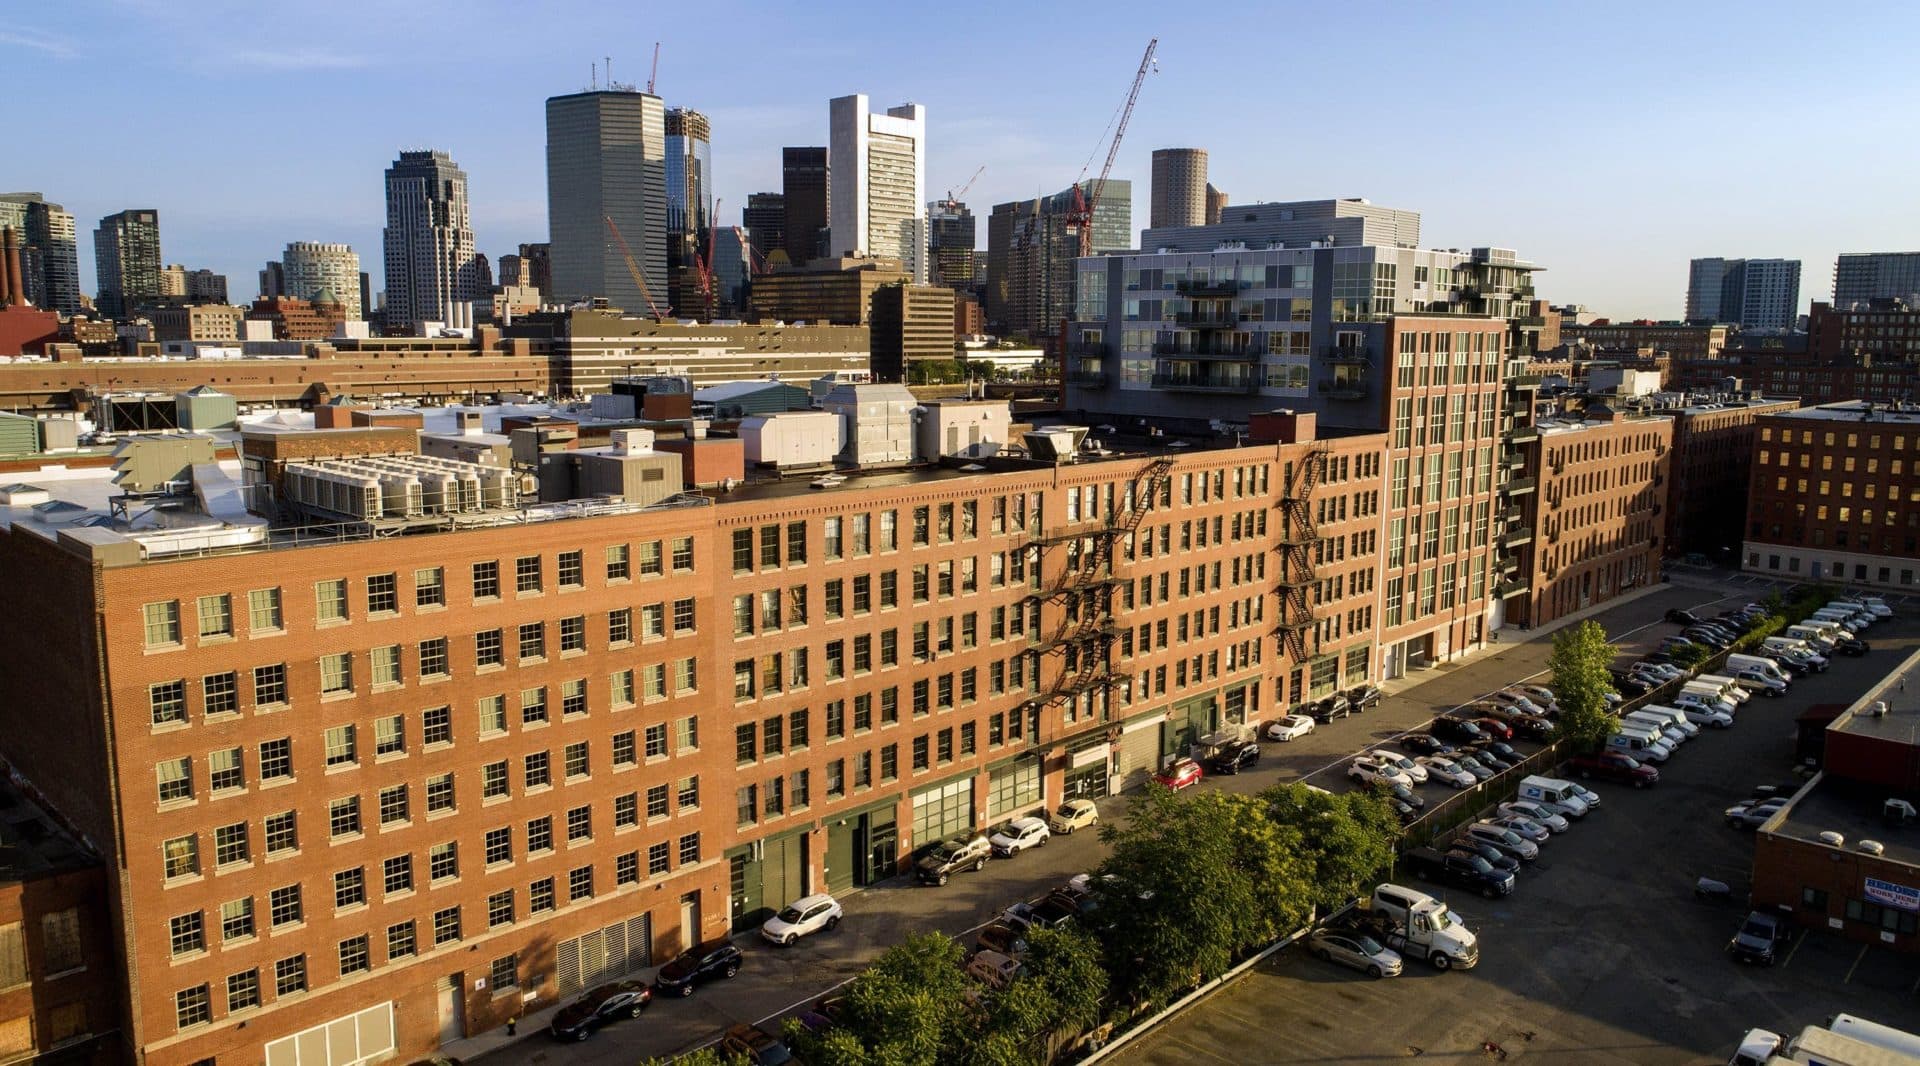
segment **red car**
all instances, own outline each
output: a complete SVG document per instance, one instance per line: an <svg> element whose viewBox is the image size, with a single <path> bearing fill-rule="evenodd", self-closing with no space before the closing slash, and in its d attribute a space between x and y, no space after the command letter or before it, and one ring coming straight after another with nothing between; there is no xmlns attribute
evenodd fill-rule
<svg viewBox="0 0 1920 1066"><path fill-rule="evenodd" d="M1181 757L1164 770L1154 775L1154 780L1172 790L1177 791L1198 783L1204 777L1204 771L1200 764L1191 759Z"/></svg>
<svg viewBox="0 0 1920 1066"><path fill-rule="evenodd" d="M1488 717L1474 718L1474 723L1483 731L1500 740L1507 741L1513 740L1514 730L1505 721Z"/></svg>
<svg viewBox="0 0 1920 1066"><path fill-rule="evenodd" d="M1593 755L1577 756L1568 761L1569 770L1584 779L1598 779L1631 784L1638 789L1659 783L1660 775L1658 770L1620 752L1603 751Z"/></svg>

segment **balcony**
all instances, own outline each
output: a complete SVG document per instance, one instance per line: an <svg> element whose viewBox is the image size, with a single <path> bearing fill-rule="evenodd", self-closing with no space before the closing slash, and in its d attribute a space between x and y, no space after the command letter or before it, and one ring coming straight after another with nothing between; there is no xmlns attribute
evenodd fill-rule
<svg viewBox="0 0 1920 1066"><path fill-rule="evenodd" d="M1526 582L1517 579L1499 583L1495 588L1495 594L1502 599L1507 599L1528 592L1528 586Z"/></svg>
<svg viewBox="0 0 1920 1066"><path fill-rule="evenodd" d="M1106 389L1110 383L1110 377L1105 371L1091 370L1070 370L1067 374L1066 379L1069 386L1086 389Z"/></svg>
<svg viewBox="0 0 1920 1066"><path fill-rule="evenodd" d="M1240 290L1236 281L1208 281L1188 279L1175 281L1175 292L1188 296L1209 297L1229 297L1235 295Z"/></svg>
<svg viewBox="0 0 1920 1066"><path fill-rule="evenodd" d="M1536 374L1520 374L1506 378L1505 384L1509 389L1518 390L1538 389L1542 384L1541 376Z"/></svg>
<svg viewBox="0 0 1920 1066"><path fill-rule="evenodd" d="M1074 341L1068 345L1067 354L1073 356L1104 357L1112 354L1111 346L1103 342Z"/></svg>
<svg viewBox="0 0 1920 1066"><path fill-rule="evenodd" d="M1186 311L1172 313L1171 320L1174 324L1194 329L1226 329L1234 327L1242 321L1241 316L1231 311L1225 313L1211 312Z"/></svg>
<svg viewBox="0 0 1920 1066"><path fill-rule="evenodd" d="M1533 539L1533 528L1525 526L1521 526L1510 530L1499 538L1499 545L1504 548L1516 548L1530 543Z"/></svg>
<svg viewBox="0 0 1920 1066"><path fill-rule="evenodd" d="M1173 392L1213 393L1222 394L1254 394L1260 389L1260 380L1249 376L1241 379L1180 376L1157 373L1152 378L1152 387Z"/></svg>
<svg viewBox="0 0 1920 1066"><path fill-rule="evenodd" d="M1368 396L1369 388L1366 378L1332 378L1319 380L1316 385L1317 391L1328 398L1336 400L1363 400Z"/></svg>
<svg viewBox="0 0 1920 1066"><path fill-rule="evenodd" d="M1537 487L1536 479L1528 477L1512 478L1502 487L1510 495L1519 495L1534 492Z"/></svg>
<svg viewBox="0 0 1920 1066"><path fill-rule="evenodd" d="M1348 365L1371 366L1372 348L1356 346L1337 345L1322 347L1320 361L1329 365Z"/></svg>
<svg viewBox="0 0 1920 1066"><path fill-rule="evenodd" d="M1503 433L1507 442L1513 444L1525 444L1534 442L1540 439L1540 432L1537 427L1530 425L1510 427Z"/></svg>
<svg viewBox="0 0 1920 1066"><path fill-rule="evenodd" d="M1511 470L1519 470L1524 468L1527 460L1524 452L1518 451L1510 451L1502 454L1501 459L1501 464Z"/></svg>
<svg viewBox="0 0 1920 1066"><path fill-rule="evenodd" d="M1260 346L1251 344L1236 348L1231 345L1212 344L1193 346L1183 346L1175 342L1159 341L1153 346L1154 355L1176 358L1209 360L1251 361L1261 354Z"/></svg>

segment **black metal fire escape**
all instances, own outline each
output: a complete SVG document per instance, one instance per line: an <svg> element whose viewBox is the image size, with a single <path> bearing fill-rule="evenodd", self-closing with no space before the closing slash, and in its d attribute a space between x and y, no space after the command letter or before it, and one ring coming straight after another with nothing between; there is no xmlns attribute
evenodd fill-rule
<svg viewBox="0 0 1920 1066"><path fill-rule="evenodd" d="M1312 449L1289 473L1277 505L1280 527L1276 546L1278 571L1275 592L1279 599L1278 616L1275 634L1295 663L1305 663L1309 657L1308 638L1315 621L1310 590L1317 578L1313 555L1319 538L1313 512L1313 495L1322 473L1328 449L1320 447Z"/></svg>

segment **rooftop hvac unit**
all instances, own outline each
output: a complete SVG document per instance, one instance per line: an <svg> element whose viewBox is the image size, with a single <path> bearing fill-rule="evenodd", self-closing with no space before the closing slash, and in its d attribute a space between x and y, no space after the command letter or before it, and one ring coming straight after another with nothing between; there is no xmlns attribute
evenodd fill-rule
<svg viewBox="0 0 1920 1066"><path fill-rule="evenodd" d="M1844 834L1829 830L1818 833L1818 839L1823 843L1835 847L1842 847L1846 844Z"/></svg>
<svg viewBox="0 0 1920 1066"><path fill-rule="evenodd" d="M387 471L380 475L380 485L383 496L382 516L387 517L414 517L424 512L423 486L417 479L402 473Z"/></svg>

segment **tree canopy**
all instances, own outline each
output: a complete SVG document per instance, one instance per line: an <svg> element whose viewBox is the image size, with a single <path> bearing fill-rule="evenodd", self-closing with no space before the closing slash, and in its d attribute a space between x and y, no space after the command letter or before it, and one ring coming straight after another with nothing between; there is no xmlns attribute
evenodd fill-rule
<svg viewBox="0 0 1920 1066"><path fill-rule="evenodd" d="M1555 637L1549 663L1553 678L1551 685L1560 708L1555 731L1556 739L1566 740L1581 751L1590 752L1599 749L1618 728L1618 721L1610 711L1606 696L1614 691L1607 670L1616 652L1601 625L1589 620L1564 629Z"/></svg>

